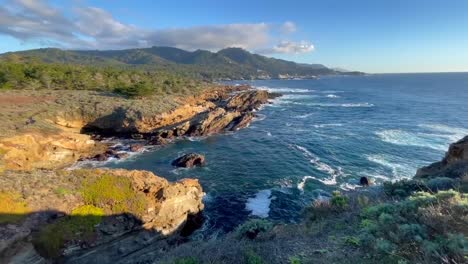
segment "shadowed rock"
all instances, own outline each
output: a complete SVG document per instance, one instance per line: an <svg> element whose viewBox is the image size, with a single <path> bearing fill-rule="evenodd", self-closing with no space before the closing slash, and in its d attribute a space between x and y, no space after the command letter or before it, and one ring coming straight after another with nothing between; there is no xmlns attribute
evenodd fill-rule
<svg viewBox="0 0 468 264"><path fill-rule="evenodd" d="M197 166L204 166L205 164L205 158L203 155L196 153L189 153L178 158L172 162L172 165L178 167L182 167L191 168Z"/></svg>

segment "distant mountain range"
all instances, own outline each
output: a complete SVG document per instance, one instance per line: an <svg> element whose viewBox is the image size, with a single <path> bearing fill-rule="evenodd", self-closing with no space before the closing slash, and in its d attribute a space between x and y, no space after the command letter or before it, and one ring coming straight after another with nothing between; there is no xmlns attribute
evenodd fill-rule
<svg viewBox="0 0 468 264"><path fill-rule="evenodd" d="M48 48L6 53L0 55L0 60L23 62L40 61L46 63L57 63L102 66L123 67L134 67L152 70L158 70L163 69L189 76L212 80L245 79L269 79L312 78L322 75L335 75L340 74L353 75L364 74L360 72L341 71L329 68L321 64L306 64L272 58L252 53L240 48L228 48L215 52L203 50L197 50L192 52L172 47L153 47L121 50L63 50L55 48Z"/></svg>

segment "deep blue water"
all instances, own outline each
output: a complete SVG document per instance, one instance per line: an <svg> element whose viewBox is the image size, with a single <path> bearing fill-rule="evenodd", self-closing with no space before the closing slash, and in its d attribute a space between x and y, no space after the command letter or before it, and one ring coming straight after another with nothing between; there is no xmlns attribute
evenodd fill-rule
<svg viewBox="0 0 468 264"><path fill-rule="evenodd" d="M204 230L210 234L228 231L252 215L283 221L295 221L303 208L320 195L324 196L337 189L357 189L357 181L362 176L368 176L377 182L412 177L417 168L441 159L449 144L468 134L468 74L400 74L345 77L327 77L316 80L277 80L248 82L254 86L285 94L258 112L258 118L250 127L231 134L214 136L200 139L182 140L163 148L142 154L125 161L105 164L110 167L149 170L172 181L188 177L199 179L207 195L205 202L208 220ZM187 152L199 152L205 154L208 162L207 167L191 169L174 169L170 164L173 159Z"/></svg>

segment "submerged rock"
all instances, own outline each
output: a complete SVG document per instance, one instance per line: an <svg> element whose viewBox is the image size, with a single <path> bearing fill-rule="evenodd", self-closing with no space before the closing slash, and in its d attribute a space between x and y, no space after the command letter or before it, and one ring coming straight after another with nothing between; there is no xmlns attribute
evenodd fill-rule
<svg viewBox="0 0 468 264"><path fill-rule="evenodd" d="M205 164L205 158L203 155L196 153L189 153L178 158L172 162L172 165L178 167L182 167L191 168L197 166L204 166Z"/></svg>

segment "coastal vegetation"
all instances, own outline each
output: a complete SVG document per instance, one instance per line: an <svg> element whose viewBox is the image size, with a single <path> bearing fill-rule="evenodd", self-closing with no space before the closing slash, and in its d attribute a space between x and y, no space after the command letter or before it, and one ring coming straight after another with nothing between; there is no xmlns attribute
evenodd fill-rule
<svg viewBox="0 0 468 264"><path fill-rule="evenodd" d="M296 77L311 78L320 75L351 74L363 74L359 72L336 71L320 64L301 64L289 61L266 57L258 54L253 54L243 49L237 48L226 48L215 53L210 51L200 50L192 52L170 47L151 47L149 48L118 50L62 50L54 48L49 48L1 54L0 59L1 63L10 62L20 64L33 62L50 64L91 66L95 67L118 69L125 74L140 70L153 73L163 71L190 78L202 80L237 79L251 79L292 78ZM78 73L75 77L81 77Z"/></svg>

